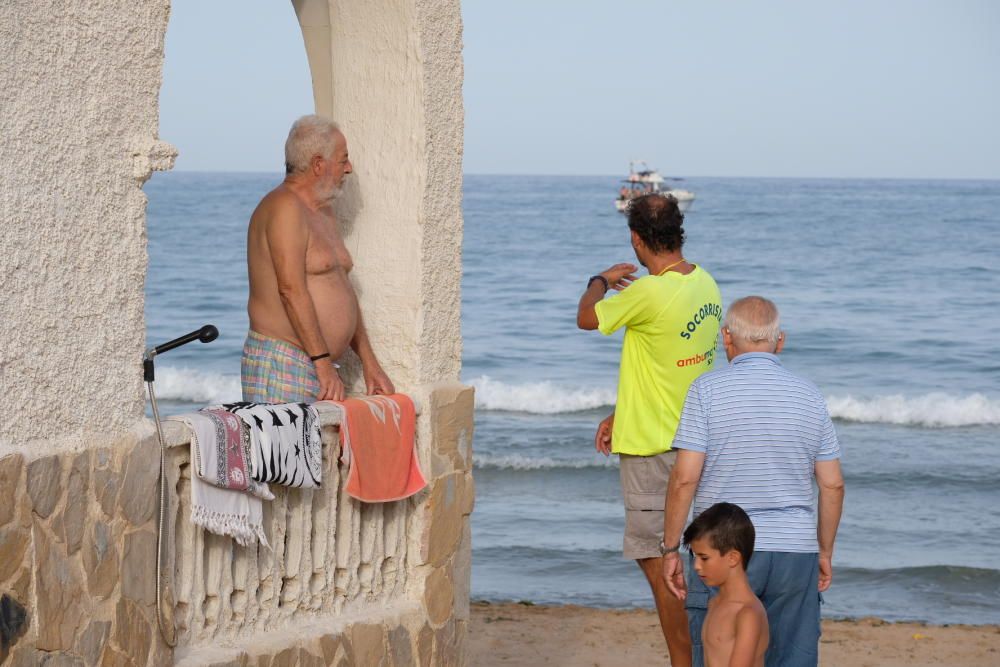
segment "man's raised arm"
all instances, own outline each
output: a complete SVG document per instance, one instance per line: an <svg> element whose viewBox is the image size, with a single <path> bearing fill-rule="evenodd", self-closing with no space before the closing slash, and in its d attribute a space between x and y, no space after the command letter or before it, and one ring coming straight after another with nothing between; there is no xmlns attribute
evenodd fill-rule
<svg viewBox="0 0 1000 667"><path fill-rule="evenodd" d="M620 263L597 275L593 276L578 304L577 324L580 329L587 330L598 330L599 323L595 308L596 304L602 300L609 289L621 291L637 278L633 273L638 270L636 266L628 263Z"/></svg>
<svg viewBox="0 0 1000 667"><path fill-rule="evenodd" d="M329 353L319 325L317 314L306 284L306 252L308 241L308 228L295 204L286 200L279 200L275 205L274 214L266 225L265 232L276 277L278 291L286 314L306 354L312 357ZM344 387L330 357L327 356L314 362L320 390L316 400L344 400Z"/></svg>

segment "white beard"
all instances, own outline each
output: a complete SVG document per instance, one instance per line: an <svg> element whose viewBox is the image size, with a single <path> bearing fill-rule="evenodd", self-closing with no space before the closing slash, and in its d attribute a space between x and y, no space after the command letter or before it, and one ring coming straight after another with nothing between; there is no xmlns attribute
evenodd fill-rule
<svg viewBox="0 0 1000 667"><path fill-rule="evenodd" d="M342 187L332 186L326 189L316 188L315 193L317 200L326 203L330 203L341 196L343 191Z"/></svg>

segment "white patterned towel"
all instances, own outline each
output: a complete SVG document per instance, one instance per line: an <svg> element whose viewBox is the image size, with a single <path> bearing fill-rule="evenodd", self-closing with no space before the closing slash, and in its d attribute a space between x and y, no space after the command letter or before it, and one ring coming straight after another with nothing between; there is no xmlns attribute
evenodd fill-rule
<svg viewBox="0 0 1000 667"><path fill-rule="evenodd" d="M218 443L219 433L225 434L225 429L220 430L220 416L210 413L201 412L171 416L165 419L186 424L191 430L191 456L192 466L191 485L192 523L216 534L230 536L242 546L249 546L257 542L269 547L263 528L263 513L261 499L245 492L216 486L215 473L220 452L225 453L226 443ZM273 498L265 485L258 485L264 491L256 490Z"/></svg>

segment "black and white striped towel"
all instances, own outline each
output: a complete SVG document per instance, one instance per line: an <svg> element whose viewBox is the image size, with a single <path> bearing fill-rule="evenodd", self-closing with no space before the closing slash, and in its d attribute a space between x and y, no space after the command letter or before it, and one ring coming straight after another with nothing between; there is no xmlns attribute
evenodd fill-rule
<svg viewBox="0 0 1000 667"><path fill-rule="evenodd" d="M222 408L240 417L250 427L251 457L251 476L256 481L294 487L317 487L321 485L322 469L322 444L318 414L312 406L305 403L272 404L238 402L221 405Z"/></svg>

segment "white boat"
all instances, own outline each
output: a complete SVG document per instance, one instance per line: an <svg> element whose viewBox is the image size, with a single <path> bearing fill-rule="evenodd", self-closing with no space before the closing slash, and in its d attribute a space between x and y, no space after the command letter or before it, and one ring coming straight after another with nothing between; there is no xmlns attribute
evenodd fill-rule
<svg viewBox="0 0 1000 667"><path fill-rule="evenodd" d="M665 180L656 169L649 168L645 161L633 160L630 164L630 172L628 178L623 180L623 184L619 191L619 195L615 202L616 209L620 212L627 211L630 201L639 196L652 193L657 193L671 196L677 200L679 209L682 213L686 212L695 199L695 195L687 190L668 187L664 185Z"/></svg>

